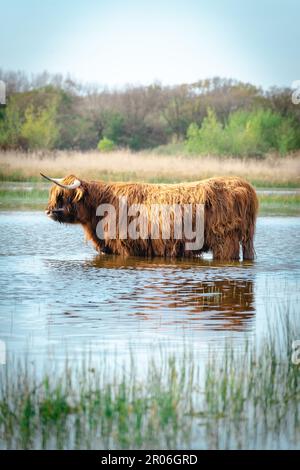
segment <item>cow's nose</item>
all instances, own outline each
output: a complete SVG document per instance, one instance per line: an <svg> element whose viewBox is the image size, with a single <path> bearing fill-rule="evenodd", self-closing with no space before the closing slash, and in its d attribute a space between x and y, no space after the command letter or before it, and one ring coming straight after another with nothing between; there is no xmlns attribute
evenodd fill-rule
<svg viewBox="0 0 300 470"><path fill-rule="evenodd" d="M51 212L48 208L46 211L45 209L45 213L48 217L49 216Z"/></svg>

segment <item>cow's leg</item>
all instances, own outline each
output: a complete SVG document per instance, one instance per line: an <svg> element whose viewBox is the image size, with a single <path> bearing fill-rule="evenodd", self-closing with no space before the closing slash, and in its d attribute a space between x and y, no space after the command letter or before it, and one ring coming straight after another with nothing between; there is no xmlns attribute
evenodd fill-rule
<svg viewBox="0 0 300 470"><path fill-rule="evenodd" d="M234 233L227 234L224 238L217 240L212 248L214 261L215 260L230 261L235 260L239 260L239 254L240 246L238 233L232 232Z"/></svg>
<svg viewBox="0 0 300 470"><path fill-rule="evenodd" d="M253 237L249 238L245 241L242 242L243 258L243 260L253 260L255 252L254 253Z"/></svg>

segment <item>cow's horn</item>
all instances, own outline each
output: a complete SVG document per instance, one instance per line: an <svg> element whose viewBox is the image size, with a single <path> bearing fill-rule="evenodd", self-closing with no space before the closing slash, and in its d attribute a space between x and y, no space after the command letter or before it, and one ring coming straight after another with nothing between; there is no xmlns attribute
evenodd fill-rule
<svg viewBox="0 0 300 470"><path fill-rule="evenodd" d="M68 185L62 183L64 179L62 178L51 178L41 173L40 174L41 176L46 179L65 189L74 189L78 188L81 184L81 182L77 179L75 179L73 183Z"/></svg>

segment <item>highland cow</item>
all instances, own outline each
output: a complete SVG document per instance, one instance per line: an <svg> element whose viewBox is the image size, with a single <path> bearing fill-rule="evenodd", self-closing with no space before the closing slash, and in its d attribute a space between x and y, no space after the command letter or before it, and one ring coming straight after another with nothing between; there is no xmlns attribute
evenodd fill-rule
<svg viewBox="0 0 300 470"><path fill-rule="evenodd" d="M66 177L62 179L54 179L41 175L55 184L51 189L49 202L46 212L49 217L58 222L74 224L78 223L82 225L87 239L92 241L97 251L103 253L136 256L150 256L179 257L196 256L205 252L211 251L214 259L226 261L239 259L241 245L244 259L252 260L254 256L254 248L253 243L258 205L258 201L254 188L247 182L241 178L235 177L217 177L191 183L171 184L123 183L109 183L98 181L89 181L80 180L72 175ZM165 222L163 215L158 214L156 222L159 230L159 236L154 238L146 226L146 237L135 239L122 237L118 231L113 238L108 231L102 239L97 234L97 228L100 218L96 208L103 205L109 205L115 208L117 223L120 215L120 198L126 198L129 206L139 204L147 209L154 205L188 205L192 206L201 204L204 209L204 237L203 244L200 249L192 250L186 249L186 239L174 237L174 219L170 237L166 240L162 235Z"/></svg>

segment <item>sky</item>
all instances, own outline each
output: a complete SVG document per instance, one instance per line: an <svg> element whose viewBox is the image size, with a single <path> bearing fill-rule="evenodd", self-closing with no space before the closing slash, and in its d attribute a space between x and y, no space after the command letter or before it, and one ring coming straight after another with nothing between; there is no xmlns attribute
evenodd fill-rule
<svg viewBox="0 0 300 470"><path fill-rule="evenodd" d="M128 84L148 84L158 81L165 85L192 83L198 80L215 76L233 78L267 88L271 86L291 86L293 81L300 79L300 0L101 0L0 0L0 68L7 70L19 70L35 74L45 71L66 74L80 81L111 87L121 87Z"/></svg>

